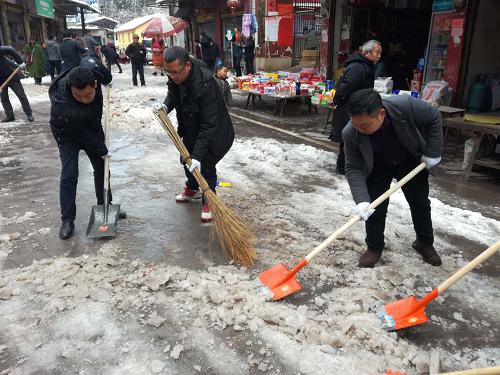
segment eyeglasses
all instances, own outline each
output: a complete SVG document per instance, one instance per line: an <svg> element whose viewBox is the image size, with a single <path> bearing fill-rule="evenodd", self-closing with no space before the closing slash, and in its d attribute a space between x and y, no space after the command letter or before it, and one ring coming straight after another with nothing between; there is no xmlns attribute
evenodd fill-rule
<svg viewBox="0 0 500 375"><path fill-rule="evenodd" d="M165 72L168 77L175 77L179 76L187 64L186 62L183 66L176 71L174 72L169 72L167 71Z"/></svg>

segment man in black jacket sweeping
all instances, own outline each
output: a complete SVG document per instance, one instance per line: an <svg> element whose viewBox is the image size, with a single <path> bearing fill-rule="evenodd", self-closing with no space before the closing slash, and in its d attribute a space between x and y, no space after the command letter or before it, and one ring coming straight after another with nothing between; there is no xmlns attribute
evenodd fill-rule
<svg viewBox="0 0 500 375"><path fill-rule="evenodd" d="M334 111L333 121L333 125L330 137L332 141L340 143L340 147L336 167L336 172L340 174L345 174L345 155L343 150L344 146L341 135L342 131L349 121L349 114L347 108L347 104L351 94L360 89L373 88L374 84L375 65L380 58L382 53L381 44L375 40L370 40L361 47L359 52L355 53L348 58L345 63L345 69L335 86L336 92L332 103L337 106Z"/></svg>
<svg viewBox="0 0 500 375"><path fill-rule="evenodd" d="M62 225L59 233L60 239L67 239L72 236L74 229L74 222L76 215L76 206L75 202L78 177L78 156L80 150L84 150L89 158L94 170L95 191L98 205L102 205L104 201L103 191L104 183L104 158L109 157L108 150L104 143L104 134L101 123L103 108L103 99L101 84L109 84L112 79L111 72L93 57L85 57L78 66L59 75L49 89L49 96L51 101L50 122L51 129L58 146L61 162L60 195L61 215ZM124 218L125 214L121 212L119 217ZM108 201L111 202L111 193Z"/></svg>
<svg viewBox="0 0 500 375"><path fill-rule="evenodd" d="M441 266L441 259L433 246L434 241L429 197L428 170L433 171L435 166L440 162L443 144L442 119L439 111L425 102L405 95L392 97L382 101L380 96L374 89L363 89L352 94L349 103L350 120L342 134L345 146L346 164L346 175L356 206L353 211L366 221L366 238L367 250L359 259L359 267L373 267L379 260L385 245L384 238L385 222L389 201L385 200L374 211L368 210L369 204L389 189L392 179L400 180L422 162L426 163L427 169L420 172L401 188L410 207L416 238L412 246L422 257L424 261L434 266Z"/></svg>
<svg viewBox="0 0 500 375"><path fill-rule="evenodd" d="M191 156L192 162L191 167L184 166L187 179L183 192L176 197L176 202L188 202L202 196L197 182L191 172L198 168L213 192L217 183L216 165L231 148L234 138L234 129L221 93L213 76L202 61L190 58L186 50L181 47L175 46L168 49L164 56L166 73L169 78L168 87L168 94L163 104L154 105L156 110L164 105L168 113L175 108L178 122L178 132ZM212 218L208 205L203 201L201 218L202 222L211 222Z"/></svg>
<svg viewBox="0 0 500 375"><path fill-rule="evenodd" d="M14 92L18 98L27 117L30 122L34 121L31 108L21 82L20 79L20 73L17 73L1 91L1 102L6 116L2 121L3 123L10 122L15 120L14 113L8 94L8 88L10 87ZM15 49L9 46L0 46L0 84L4 83L17 67L24 68L25 66L22 59L15 50Z"/></svg>

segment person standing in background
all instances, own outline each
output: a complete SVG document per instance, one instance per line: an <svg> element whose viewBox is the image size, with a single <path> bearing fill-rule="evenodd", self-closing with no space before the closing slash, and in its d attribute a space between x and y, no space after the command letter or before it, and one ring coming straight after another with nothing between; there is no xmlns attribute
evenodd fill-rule
<svg viewBox="0 0 500 375"><path fill-rule="evenodd" d="M254 70L255 42L251 34L245 41L244 54L245 60L246 74L253 74Z"/></svg>
<svg viewBox="0 0 500 375"><path fill-rule="evenodd" d="M29 43L24 47L23 52L23 56L26 66L28 72L30 76L34 78L36 85L41 85L42 79L47 73L45 70L45 60L46 60L44 52L40 43L31 38Z"/></svg>
<svg viewBox="0 0 500 375"><path fill-rule="evenodd" d="M214 43L212 39L203 31L200 33L201 37L201 42L200 40L202 59L205 63L210 71L214 72L216 56L216 49L214 49Z"/></svg>
<svg viewBox="0 0 500 375"><path fill-rule="evenodd" d="M100 60L100 56L98 52L99 45L92 35L91 36L91 32L88 32L85 36L81 37L85 45L88 50L88 56L90 57L94 57Z"/></svg>
<svg viewBox="0 0 500 375"><path fill-rule="evenodd" d="M73 33L69 30L65 30L63 33L63 41L60 46L60 51L62 59L62 72L63 72L72 68L79 65L83 55L86 53L86 49L76 40L75 41Z"/></svg>
<svg viewBox="0 0 500 375"><path fill-rule="evenodd" d="M139 43L139 35L135 34L133 36L133 42L127 47L125 51L126 55L130 58L132 66L132 77L133 85L137 87L137 73L139 73L141 84L141 86L146 86L144 75L144 64L146 63L147 53L146 49L142 43Z"/></svg>
<svg viewBox="0 0 500 375"><path fill-rule="evenodd" d="M241 61L243 54L243 50L242 43L241 34L238 28L236 27L235 26L233 33L232 39L233 59L233 63L235 70L237 78L238 77L242 75L241 68Z"/></svg>
<svg viewBox="0 0 500 375"><path fill-rule="evenodd" d="M48 60L47 64L48 68L48 72L51 77L51 81L54 81L55 77L61 73L61 68L62 58L59 44L56 39L55 35L50 35L45 45L46 45L45 49L47 54Z"/></svg>
<svg viewBox="0 0 500 375"><path fill-rule="evenodd" d="M113 43L109 45L104 45L101 50L102 54L105 56L106 60L106 64L107 68L111 71L111 65L114 64L119 68L119 73L122 73L122 69L119 62L119 56Z"/></svg>
<svg viewBox="0 0 500 375"><path fill-rule="evenodd" d="M164 62L163 57L165 48L164 46L164 42L160 35L156 35L158 36L153 37L151 46L152 48L152 55L153 53L152 60L155 70L152 75L157 75L157 70L160 71L160 76L164 76L163 68Z"/></svg>

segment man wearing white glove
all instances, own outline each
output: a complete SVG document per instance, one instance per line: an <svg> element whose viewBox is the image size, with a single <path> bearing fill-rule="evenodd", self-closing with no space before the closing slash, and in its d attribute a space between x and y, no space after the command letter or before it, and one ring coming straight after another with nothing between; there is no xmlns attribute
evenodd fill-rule
<svg viewBox="0 0 500 375"><path fill-rule="evenodd" d="M176 197L176 201L180 203L202 198L198 183L193 175L194 170L198 169L207 182L211 190L215 191L217 180L216 164L221 160L231 147L234 139L234 129L222 95L213 76L213 72L208 70L202 61L189 57L187 51L181 47L175 46L166 50L164 57L166 73L169 79L168 84L168 94L164 102L167 113L176 108L178 127L177 131L191 156L191 164L184 167L187 179L183 192ZM202 206L201 221L206 222L212 221L212 215L206 202L202 199ZM161 106L155 106L155 110L161 110Z"/></svg>
<svg viewBox="0 0 500 375"><path fill-rule="evenodd" d="M421 172L401 188L410 207L416 238L412 246L422 257L424 261L434 266L441 266L441 260L433 245L434 241L429 196L428 175L440 161L443 143L442 134L442 121L439 111L423 101L407 96L396 96L383 100L377 92L372 89L363 89L352 94L349 104L350 121L342 133L345 146L346 162L346 176L356 205L353 211L365 221L367 250L359 259L359 267L373 267L379 260L385 245L384 238L385 221L389 202L388 198L373 211L368 209L369 204L389 189L392 179L399 180L405 176L421 162L425 162L427 169Z"/></svg>

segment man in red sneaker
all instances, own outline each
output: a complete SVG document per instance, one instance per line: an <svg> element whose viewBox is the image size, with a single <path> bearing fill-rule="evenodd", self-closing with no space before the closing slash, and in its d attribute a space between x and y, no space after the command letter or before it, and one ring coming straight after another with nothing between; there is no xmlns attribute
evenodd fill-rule
<svg viewBox="0 0 500 375"><path fill-rule="evenodd" d="M223 96L216 83L213 74L202 61L190 57L185 49L176 45L166 50L164 56L166 73L169 79L168 86L168 94L164 102L167 112L176 109L178 124L178 131L193 161L190 167L184 166L187 179L183 192L175 198L177 202L188 202L202 197L198 184L192 173L197 167L206 180L211 190L215 191L217 180L216 165L231 148L234 138L234 128L226 107ZM203 204L201 218L202 222L211 222L212 218L208 205L202 200Z"/></svg>
<svg viewBox="0 0 500 375"><path fill-rule="evenodd" d="M374 211L368 209L369 204L389 189L392 179L400 180L422 162L426 163L427 168L419 173L401 188L409 205L417 240L412 245L413 249L420 254L425 262L435 266L441 266L441 259L433 246L434 239L432 225L428 178L429 174L440 161L443 144L442 119L439 111L422 100L403 95L393 97L383 100L377 92L372 89L364 89L353 93L349 101L350 120L342 134L345 146L346 164L346 175L356 206L354 210L366 223L366 238L367 250L359 259L359 267L374 267L380 258L385 245L384 237L385 223L389 199L380 204Z"/></svg>

